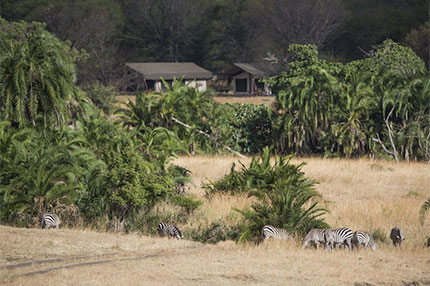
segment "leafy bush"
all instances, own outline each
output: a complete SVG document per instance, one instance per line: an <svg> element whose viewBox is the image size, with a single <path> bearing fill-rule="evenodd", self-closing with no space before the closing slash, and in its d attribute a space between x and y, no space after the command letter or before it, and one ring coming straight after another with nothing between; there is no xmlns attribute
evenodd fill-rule
<svg viewBox="0 0 430 286"><path fill-rule="evenodd" d="M230 193L247 192L253 190L265 190L273 188L276 183L282 178L288 177L293 173L297 172L297 168L300 169L302 165L297 167L289 163L292 157L279 157L275 156L275 161L273 165L271 165L271 153L270 148L265 147L260 157L253 157L249 167L246 166L240 162L241 170L237 171L235 169L235 164L233 163L229 174L226 175L218 181L206 183L202 186L206 189L208 195L211 195L216 192L225 192Z"/></svg>
<svg viewBox="0 0 430 286"><path fill-rule="evenodd" d="M6 124L0 133L0 220L11 223L20 223L16 221L22 219L31 222L28 218L40 216L43 212L61 210L69 214L77 215L76 204L85 191L89 171L102 164L89 149L82 147L83 139L80 134L67 128L63 130L49 129L37 132L36 130L24 128L16 130Z"/></svg>
<svg viewBox="0 0 430 286"><path fill-rule="evenodd" d="M328 227L328 226L321 217L329 211L318 206L320 196L314 189L315 181L306 178L301 170L303 164L296 166L291 163L291 156L286 161L283 157L279 158L275 157L275 162L272 167L270 163L270 148L265 148L261 158L253 158L251 163L248 168L242 164L242 169L239 171L234 170L234 164L230 173L218 181L209 183L204 186L210 194L217 192L249 192L249 195L255 197L258 202L252 204L250 209L236 210L243 215L243 223L244 227L239 239L239 241L243 241L257 239L264 225L269 224L286 229L291 232L300 235L306 234L310 229Z"/></svg>
<svg viewBox="0 0 430 286"><path fill-rule="evenodd" d="M379 242L384 243L388 241L388 237L386 233L383 229L378 228L373 231L372 236L375 242Z"/></svg>
<svg viewBox="0 0 430 286"><path fill-rule="evenodd" d="M87 86L84 90L88 98L100 109L106 114L109 115L113 112L114 108L114 103L116 103L116 97L115 99L116 93L115 88L110 86L105 86L97 81L93 85Z"/></svg>
<svg viewBox="0 0 430 286"><path fill-rule="evenodd" d="M202 201L193 199L193 198L182 195L175 195L170 197L169 201L174 205L181 207L185 211L187 215L189 215L193 213L202 205Z"/></svg>
<svg viewBox="0 0 430 286"><path fill-rule="evenodd" d="M186 231L186 236L192 239L192 240L204 243L216 244L220 241L224 241L228 240L237 241L242 227L241 225L233 225L235 226L224 225L218 222L212 222L208 227L189 230Z"/></svg>
<svg viewBox="0 0 430 286"><path fill-rule="evenodd" d="M234 115L231 122L232 130L235 139L239 148L237 151L248 153L258 153L266 146L270 146L272 137L272 125L270 115L271 110L264 105L242 104L227 104L234 108Z"/></svg>

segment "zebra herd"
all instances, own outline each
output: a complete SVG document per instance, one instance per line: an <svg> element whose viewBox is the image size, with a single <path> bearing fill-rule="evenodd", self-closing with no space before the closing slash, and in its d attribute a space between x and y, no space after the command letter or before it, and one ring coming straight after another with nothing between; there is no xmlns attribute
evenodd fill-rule
<svg viewBox="0 0 430 286"><path fill-rule="evenodd" d="M317 249L320 244L323 245L325 250L332 250L344 246L350 250L357 249L362 245L366 248L371 248L374 252L376 249L376 244L371 235L367 232L358 230L358 231L353 232L350 228L344 227L343 228L329 229L312 229L306 236L303 242L302 248L306 248L310 245ZM262 228L261 235L261 239L265 241L270 238L281 240L293 238L293 235L286 230L281 228L277 228L271 225L266 225ZM395 247L396 246L401 246L402 242L405 238L400 228L394 227L391 231L390 237Z"/></svg>
<svg viewBox="0 0 430 286"><path fill-rule="evenodd" d="M351 229L347 227L331 229L311 229L303 241L302 248L306 248L310 245L317 249L320 244L323 245L325 250L332 250L344 246L351 250L358 248L362 245L366 248L370 247L374 252L376 249L376 244L371 235L367 232L359 230L353 233ZM293 234L284 229L275 227L271 225L266 225L262 228L260 240L265 241L271 238L279 240L285 240L294 238ZM164 222L160 222L157 227L158 232L161 237L166 237L170 238L183 239L183 235L177 226L173 224L169 224ZM59 228L61 221L57 214L51 213L44 213L40 218L40 226L42 229ZM401 229L397 227L391 229L390 238L395 246L401 246L405 238ZM427 247L430 247L430 237L427 242Z"/></svg>

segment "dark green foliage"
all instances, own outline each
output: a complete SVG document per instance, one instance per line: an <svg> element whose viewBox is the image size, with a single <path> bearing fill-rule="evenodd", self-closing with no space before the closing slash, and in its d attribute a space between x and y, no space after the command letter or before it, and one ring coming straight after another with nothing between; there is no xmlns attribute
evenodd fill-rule
<svg viewBox="0 0 430 286"><path fill-rule="evenodd" d="M383 229L378 228L376 229L375 229L371 235L375 242L377 243L379 242L384 243L388 241L388 237L386 233Z"/></svg>
<svg viewBox="0 0 430 286"><path fill-rule="evenodd" d="M204 228L200 227L197 229L187 230L185 233L186 237L188 237L195 241L203 243L215 244L221 241L231 240L236 241L238 240L241 230L242 226L240 225L228 226L230 225L224 225L218 222L212 222L208 227Z"/></svg>
<svg viewBox="0 0 430 286"><path fill-rule="evenodd" d="M296 173L302 166L297 167L290 163L291 156L286 158L275 156L275 161L273 165L271 163L271 153L270 149L266 147L260 157L253 157L249 166L247 167L239 161L241 168L239 171L235 170L235 165L234 162L229 173L219 180L204 185L209 195L211 195L217 192L224 192L233 193L246 192L254 190L266 190L273 187L283 178L287 177L291 174Z"/></svg>
<svg viewBox="0 0 430 286"><path fill-rule="evenodd" d="M318 207L318 199L320 196L313 188L314 181L306 179L302 179L298 181L294 174L290 174L289 178L285 180L280 180L274 188L266 191L256 191L250 194L258 199L258 203L251 204L251 209L236 210L244 216L244 223L246 226L239 239L239 242L249 240L258 241L263 226L268 224L288 230L290 232L300 236L305 236L312 228L327 228L329 227L322 217L329 212L327 209Z"/></svg>
<svg viewBox="0 0 430 286"><path fill-rule="evenodd" d="M87 179L89 175L88 170L94 170L103 166L88 149L82 147L83 138L76 132L66 129L60 131L56 130L45 130L41 132L37 132L32 129L23 129L18 131L5 125L1 133L0 174L0 192L1 196L0 203L0 220L7 222L14 222L17 214L24 216L35 217L46 211L58 210L65 205L74 205L85 192Z"/></svg>
<svg viewBox="0 0 430 286"><path fill-rule="evenodd" d="M116 103L116 92L114 87L102 85L100 82L95 82L95 83L85 88L86 96L100 109L106 114L109 115L113 112L114 108L114 104Z"/></svg>
<svg viewBox="0 0 430 286"><path fill-rule="evenodd" d="M0 16L8 20L45 21L49 30L63 40L71 40L74 47L86 49L90 55L89 59L80 63L80 81L86 84L95 80L110 84L122 75L122 66L118 62L127 61L131 62L172 61L194 62L216 72L232 62L260 62L269 50L283 58L285 49L292 43L316 43L321 47L325 47L324 54L332 55L343 62L361 58L363 54L362 50L368 51L388 38L399 42L412 30L417 28L428 20L428 0L402 1L376 1L362 0L316 1L290 0L286 6L284 1L272 0L221 0L217 1L199 0L127 0L121 1L99 0L77 0L73 1L59 0L1 0L0 5ZM424 41L428 38L427 33L418 37ZM309 19L306 25L302 24L303 19Z"/></svg>
<svg viewBox="0 0 430 286"><path fill-rule="evenodd" d="M368 154L381 157L392 156L397 160L404 159L429 159L429 94L428 76L423 76L425 72L423 61L414 54L412 50L387 40L371 53L369 58L344 64L328 62L319 58L315 46L309 45L291 45L289 50L297 54L297 60L290 63L291 69L278 76L271 78L268 82L278 90L274 113L272 113L273 141L276 149L285 153L296 152L300 154L321 154L325 156L342 156L353 157Z"/></svg>
<svg viewBox="0 0 430 286"><path fill-rule="evenodd" d="M272 143L272 124L270 118L271 110L264 105L240 104L230 104L234 109L234 115L230 124L232 127L232 131L237 142L238 147L237 151L254 154L257 153L266 146L270 146Z"/></svg>
<svg viewBox="0 0 430 286"><path fill-rule="evenodd" d="M265 148L261 158L253 158L249 167L242 165L241 171L236 171L233 166L230 173L216 182L211 182L205 186L210 194L217 192L248 192L250 196L255 197L258 202L251 205L251 209L240 210L236 210L244 216L244 227L240 237L239 241L243 241L253 239L257 239L264 225L269 224L286 229L291 232L299 235L303 235L313 228L320 227L327 227L327 225L321 217L329 211L318 206L318 199L320 196L314 189L315 181L306 178L301 170L303 164L296 166L290 163L291 158L275 157L275 161L272 166L270 162L270 148Z"/></svg>
<svg viewBox="0 0 430 286"><path fill-rule="evenodd" d="M20 126L33 125L40 123L44 126L59 125L66 123L70 117L70 113L73 108L72 101L79 101L82 96L79 90L75 85L76 77L74 62L79 53L70 48L70 43L64 43L60 41L53 35L47 32L43 24L34 22L30 24L23 22L8 22L0 18L0 55L1 59L0 66L0 117Z"/></svg>
<svg viewBox="0 0 430 286"><path fill-rule="evenodd" d="M156 202L164 199L173 188L173 182L171 178L162 176L161 170L157 169L157 165L144 159L137 151L131 147L126 147L120 151L107 154L106 159L108 163L106 177L108 189L108 200L112 217L116 217L122 221L128 218L129 215L143 208L148 210L152 208Z"/></svg>
<svg viewBox="0 0 430 286"><path fill-rule="evenodd" d="M169 200L172 204L182 208L188 216L189 215L195 212L202 204L202 201L193 199L193 198L187 196L181 195L173 195L175 196L171 196Z"/></svg>

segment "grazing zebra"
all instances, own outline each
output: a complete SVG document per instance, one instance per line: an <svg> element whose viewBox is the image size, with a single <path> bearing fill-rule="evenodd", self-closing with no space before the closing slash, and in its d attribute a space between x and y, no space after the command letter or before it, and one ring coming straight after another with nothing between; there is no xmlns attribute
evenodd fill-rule
<svg viewBox="0 0 430 286"><path fill-rule="evenodd" d="M307 235L304 240L304 242L302 248L306 248L309 244L313 245L315 249L317 249L320 242L321 243L325 243L325 241L324 234L327 229L312 229Z"/></svg>
<svg viewBox="0 0 430 286"><path fill-rule="evenodd" d="M60 219L56 214L50 213L44 213L40 218L40 225L42 229L48 229L52 227L59 228L60 223L61 223Z"/></svg>
<svg viewBox="0 0 430 286"><path fill-rule="evenodd" d="M293 237L293 235L284 229L280 228L277 228L271 225L266 225L262 228L261 237L263 241L265 241L271 237L275 239L281 240L285 240Z"/></svg>
<svg viewBox="0 0 430 286"><path fill-rule="evenodd" d="M346 245L350 251L352 249L351 240L353 235L352 230L346 227L343 228L331 229L327 229L324 233L325 245L325 249L330 250L334 248L335 246Z"/></svg>
<svg viewBox="0 0 430 286"><path fill-rule="evenodd" d="M165 236L171 238L171 237L179 239L183 239L183 237L179 229L173 224L169 224L162 222L160 222L157 228L160 236L164 237Z"/></svg>
<svg viewBox="0 0 430 286"><path fill-rule="evenodd" d="M360 231L356 231L353 235L351 240L353 249L355 247L358 249L361 243L366 249L369 245L374 252L376 249L376 243L368 232Z"/></svg>
<svg viewBox="0 0 430 286"><path fill-rule="evenodd" d="M405 238L403 234L401 229L397 227L393 227L390 234L390 239L391 239L394 245L394 246L398 247L397 246L401 247L403 240L405 240Z"/></svg>

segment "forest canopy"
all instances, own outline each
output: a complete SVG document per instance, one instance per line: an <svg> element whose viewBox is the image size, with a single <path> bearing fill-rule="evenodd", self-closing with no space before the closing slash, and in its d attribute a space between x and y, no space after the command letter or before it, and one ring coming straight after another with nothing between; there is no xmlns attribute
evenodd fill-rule
<svg viewBox="0 0 430 286"><path fill-rule="evenodd" d="M87 60L77 63L79 72L78 81L81 86L98 80L105 85L120 86L123 73L121 62L130 61L191 61L214 72L232 62L259 62L270 52L281 58L287 57L289 44L313 44L317 46L322 57L343 62L361 58L368 52L387 39L409 46L428 63L429 32L428 19L428 0L405 1L393 0L374 1L370 0L329 0L325 1L309 0L154 0L79 0L73 1L59 0L2 0L0 6L0 17L10 21L23 20L45 22L48 30L62 40L71 40L71 47L79 50L85 49L90 56Z"/></svg>

